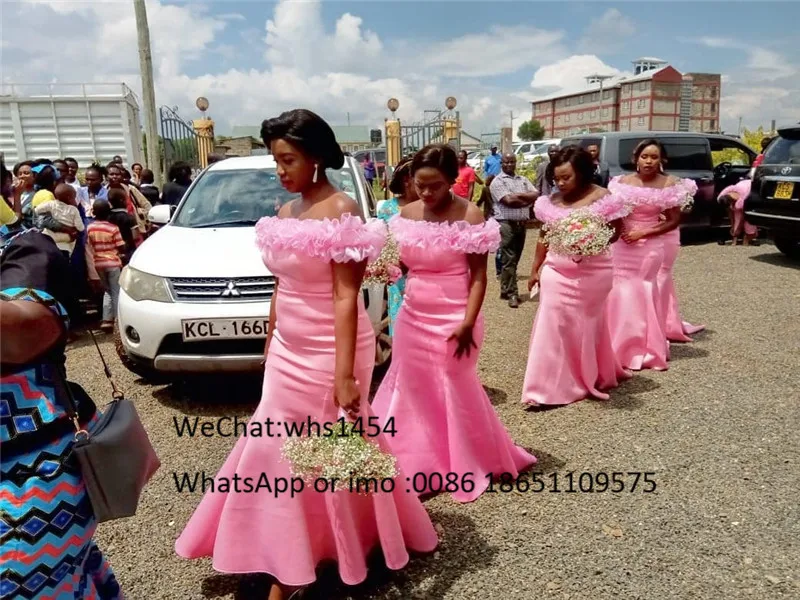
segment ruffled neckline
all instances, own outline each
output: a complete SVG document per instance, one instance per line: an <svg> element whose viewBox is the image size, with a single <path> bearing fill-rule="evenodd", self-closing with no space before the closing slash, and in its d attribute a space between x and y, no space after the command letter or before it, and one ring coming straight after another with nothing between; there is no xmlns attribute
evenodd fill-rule
<svg viewBox="0 0 800 600"><path fill-rule="evenodd" d="M540 196L534 205L534 213L538 221L549 224L567 217L573 212L579 210L584 210L601 217L607 222L626 217L631 211L631 207L627 205L622 198L613 194L608 194L588 205L579 207L568 207L555 205L550 196Z"/></svg>
<svg viewBox="0 0 800 600"><path fill-rule="evenodd" d="M619 196L630 206L645 205L655 206L664 210L686 205L698 190L695 182L689 179L679 179L675 184L661 188L636 186L622 182L622 175L613 178L609 183L608 190L613 194Z"/></svg>
<svg viewBox="0 0 800 600"><path fill-rule="evenodd" d="M359 217L346 212L339 218L310 219L270 217L261 218L255 226L256 243L263 255L270 251L274 252L281 251L294 252L329 261L340 262L371 260L376 259L385 243L386 237L386 224L378 219L371 219L365 222Z"/></svg>
<svg viewBox="0 0 800 600"><path fill-rule="evenodd" d="M438 222L408 219L398 214L391 218L389 222L390 229L400 247L415 247L423 249L434 249L464 253L482 254L496 250L500 244L500 229L499 224L495 219L491 218L481 224L472 224L462 220L456 221L444 221Z"/></svg>

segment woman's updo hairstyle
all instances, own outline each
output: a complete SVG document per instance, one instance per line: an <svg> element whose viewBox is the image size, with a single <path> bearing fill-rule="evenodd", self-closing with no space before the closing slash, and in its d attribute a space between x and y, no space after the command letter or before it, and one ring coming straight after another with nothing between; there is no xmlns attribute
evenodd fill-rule
<svg viewBox="0 0 800 600"><path fill-rule="evenodd" d="M557 151L550 159L550 165L554 177L555 168L567 164L571 164L580 182L581 187L591 184L595 169L594 161L588 151L576 145L569 145Z"/></svg>
<svg viewBox="0 0 800 600"><path fill-rule="evenodd" d="M633 152L634 166L637 163L644 149L650 146L654 146L658 147L660 155L660 159L662 166L666 166L668 158L665 146L658 140L654 138L642 140L636 147Z"/></svg>
<svg viewBox="0 0 800 600"><path fill-rule="evenodd" d="M438 170L453 184L458 177L459 169L457 155L454 149L448 145L442 144L431 144L421 149L418 153L414 155L411 165L411 175L413 176L419 169L426 168L433 168Z"/></svg>
<svg viewBox="0 0 800 600"><path fill-rule="evenodd" d="M389 184L389 190L396 195L401 195L405 193L405 179L411 176L410 168L411 169L412 158L405 158L399 162L395 169Z"/></svg>
<svg viewBox="0 0 800 600"><path fill-rule="evenodd" d="M344 154L330 125L316 114L306 109L296 109L282 113L280 116L262 121L261 136L264 143L269 149L271 142L282 139L287 141L318 162L322 168L340 169L344 164Z"/></svg>

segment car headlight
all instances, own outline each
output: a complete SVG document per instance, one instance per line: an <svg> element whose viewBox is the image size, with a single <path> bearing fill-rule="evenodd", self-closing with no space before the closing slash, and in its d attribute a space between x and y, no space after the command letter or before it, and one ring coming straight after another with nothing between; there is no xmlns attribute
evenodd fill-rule
<svg viewBox="0 0 800 600"><path fill-rule="evenodd" d="M135 301L151 300L152 301L169 303L173 302L166 279L161 277L149 274L126 266L122 271L119 282L122 290Z"/></svg>

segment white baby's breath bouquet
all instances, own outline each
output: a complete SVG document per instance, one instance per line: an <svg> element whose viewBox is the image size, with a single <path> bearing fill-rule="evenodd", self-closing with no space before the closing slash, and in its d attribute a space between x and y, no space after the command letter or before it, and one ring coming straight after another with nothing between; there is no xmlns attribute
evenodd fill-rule
<svg viewBox="0 0 800 600"><path fill-rule="evenodd" d="M363 282L365 284L377 284L390 285L394 283L402 277L402 271L400 267L400 260L399 251L396 242L390 232L386 241L386 243L377 259L367 265Z"/></svg>
<svg viewBox="0 0 800 600"><path fill-rule="evenodd" d="M613 229L607 225L603 218L587 210L577 209L568 216L548 226L544 239L550 251L562 255L578 257L599 255L605 253L614 234Z"/></svg>
<svg viewBox="0 0 800 600"><path fill-rule="evenodd" d="M376 443L367 440L355 429L353 423L339 421L330 435L287 438L282 449L283 458L290 463L293 476L303 479L306 484L312 485L317 479L336 480L334 491L353 490L353 482L362 481L378 481L395 478L398 474L395 457L381 450ZM363 489L357 486L359 493L369 493L369 488Z"/></svg>

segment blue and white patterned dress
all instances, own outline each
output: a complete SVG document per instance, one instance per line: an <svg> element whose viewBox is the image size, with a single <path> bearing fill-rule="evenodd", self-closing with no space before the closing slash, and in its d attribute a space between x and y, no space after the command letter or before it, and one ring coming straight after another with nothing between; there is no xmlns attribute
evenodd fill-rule
<svg viewBox="0 0 800 600"><path fill-rule="evenodd" d="M92 539L97 525L77 462L70 454L75 433L64 409L56 402L53 379L54 362L43 362L25 366L0 378L0 562L2 569L0 580L0 598L74 600L82 599L119 600L124 596L106 560ZM57 272L68 269L67 262L50 239L35 230L21 234L4 249L2 260L3 285L16 285L0 291L0 301L24 300L42 302L67 323L68 319L64 306L53 297L59 291L38 289L57 278ZM22 250L15 253L10 247L21 242ZM28 288L24 282L29 271L32 276ZM96 413L85 426L95 421L100 413ZM58 354L58 360L63 360L63 349Z"/></svg>
<svg viewBox="0 0 800 600"><path fill-rule="evenodd" d="M388 301L389 325L389 335L393 337L394 325L402 303L406 280L404 275L395 283L388 286ZM388 224L389 221L394 215L399 214L400 210L398 199L394 197L383 202L377 212L377 216Z"/></svg>

